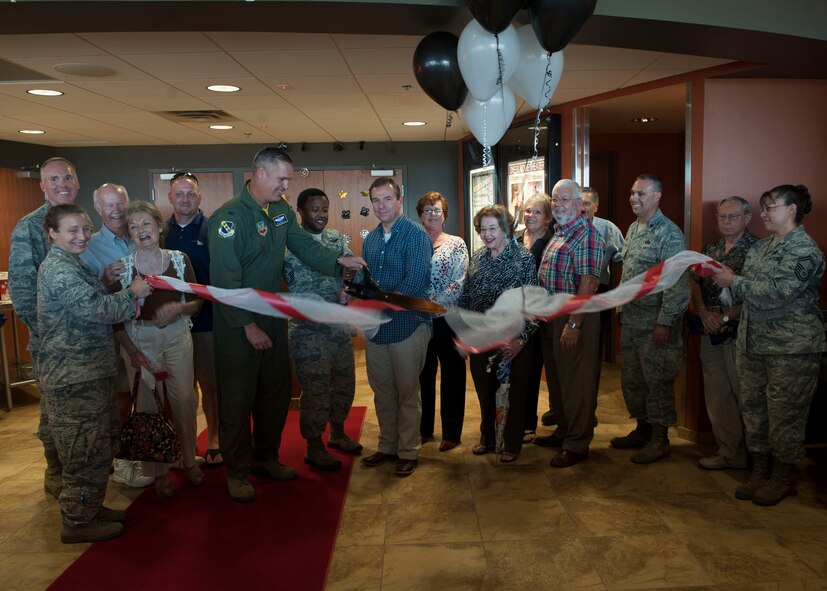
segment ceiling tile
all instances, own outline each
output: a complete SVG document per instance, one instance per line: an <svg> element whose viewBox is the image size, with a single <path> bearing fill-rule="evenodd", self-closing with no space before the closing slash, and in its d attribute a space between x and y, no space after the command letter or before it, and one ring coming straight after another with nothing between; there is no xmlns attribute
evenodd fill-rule
<svg viewBox="0 0 827 591"><path fill-rule="evenodd" d="M267 96L237 96L233 95L227 96L205 97L200 97L206 102L215 107L228 111L228 112L240 109L273 109L293 110L294 108L289 102L274 94Z"/></svg>
<svg viewBox="0 0 827 591"><path fill-rule="evenodd" d="M213 110L214 108L209 104L193 97L181 97L177 98L125 98L121 100L125 103L144 111L156 112L161 111L205 110Z"/></svg>
<svg viewBox="0 0 827 591"><path fill-rule="evenodd" d="M216 44L207 36L200 32L108 32L104 33L81 33L77 36L93 45L101 48L107 52L118 55L129 55L153 53L163 54L172 53L211 52L217 49Z"/></svg>
<svg viewBox="0 0 827 591"><path fill-rule="evenodd" d="M328 107L333 106L337 108L360 108L369 109L371 106L364 94L337 94L333 97L322 95L296 95L291 97L290 101L292 105L303 110L307 109Z"/></svg>
<svg viewBox="0 0 827 591"><path fill-rule="evenodd" d="M96 80L144 80L150 78L147 74L114 56L108 55L94 55L90 56L78 55L72 55L67 57L50 57L14 58L14 62L49 76L70 82ZM104 78L95 77L77 76L58 72L54 68L57 64L78 63L97 65L111 68L115 73Z"/></svg>
<svg viewBox="0 0 827 591"><path fill-rule="evenodd" d="M638 73L637 70L608 70L574 71L564 70L563 74L558 86L560 90L569 88L599 90L614 89L619 88Z"/></svg>
<svg viewBox="0 0 827 591"><path fill-rule="evenodd" d="M0 35L0 57L11 58L26 57L30 58L43 57L58 57L70 55L75 56L83 56L106 55L105 51L87 42L75 34L35 34L33 35Z"/></svg>
<svg viewBox="0 0 827 591"><path fill-rule="evenodd" d="M417 88L406 92L378 93L370 93L369 98L372 105L377 108L384 107L438 107L437 103Z"/></svg>
<svg viewBox="0 0 827 591"><path fill-rule="evenodd" d="M680 75L687 71L683 69L649 69L636 74L623 84L622 87L627 87L645 83L675 75Z"/></svg>
<svg viewBox="0 0 827 591"><path fill-rule="evenodd" d="M266 51L293 50L333 49L337 48L330 34L258 32L207 32L206 35L227 52Z"/></svg>
<svg viewBox="0 0 827 591"><path fill-rule="evenodd" d="M212 97L221 98L256 97L275 95L273 90L255 78L243 77L220 77L219 81L218 76L192 79L185 79L165 78L165 82L193 96L204 98ZM210 91L207 86L219 84L225 84L234 85L242 89L233 93L225 93Z"/></svg>
<svg viewBox="0 0 827 591"><path fill-rule="evenodd" d="M422 39L422 36L401 35L368 35L346 34L334 34L332 37L338 47L342 49L379 49L383 51L389 48L416 48L419 43Z"/></svg>
<svg viewBox="0 0 827 591"><path fill-rule="evenodd" d="M338 50L307 50L303 51L289 50L279 51L234 52L230 54L253 75L259 78L279 78L287 76L324 76L349 75L350 71Z"/></svg>
<svg viewBox="0 0 827 591"><path fill-rule="evenodd" d="M98 94L121 100L130 100L144 98L166 98L171 99L188 97L188 95L169 85L157 80L147 80L145 81L121 81L89 82L75 82L77 86Z"/></svg>
<svg viewBox="0 0 827 591"><path fill-rule="evenodd" d="M617 68L624 69L645 69L661 56L662 52L657 52L598 46L570 44L564 51L564 70L608 70Z"/></svg>
<svg viewBox="0 0 827 591"><path fill-rule="evenodd" d="M204 53L158 54L124 56L123 59L150 75L163 79L172 79L179 80L208 78L219 79L227 77L242 77L249 76L248 72L227 54L223 52Z"/></svg>
<svg viewBox="0 0 827 591"><path fill-rule="evenodd" d="M296 94L342 94L357 93L363 91L351 75L342 75L340 76L306 76L271 78L265 77L260 80L286 98ZM287 89L281 89L285 84Z"/></svg>
<svg viewBox="0 0 827 591"><path fill-rule="evenodd" d="M390 47L379 51L375 49L347 49L342 52L355 75L407 74L409 72L413 76L413 59L414 49L409 47L403 48Z"/></svg>
<svg viewBox="0 0 827 591"><path fill-rule="evenodd" d="M364 74L356 77L357 81L365 93L379 93L406 92L404 86L410 86L411 90L420 88L412 71L410 73L390 75L382 75Z"/></svg>

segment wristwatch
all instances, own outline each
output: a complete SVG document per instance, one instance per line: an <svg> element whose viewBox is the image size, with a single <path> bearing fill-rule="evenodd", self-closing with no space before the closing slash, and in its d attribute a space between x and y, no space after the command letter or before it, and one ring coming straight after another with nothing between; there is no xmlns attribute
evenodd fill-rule
<svg viewBox="0 0 827 591"><path fill-rule="evenodd" d="M582 322L581 324L578 324L574 322L568 322L566 326L572 329L579 330L581 326Z"/></svg>

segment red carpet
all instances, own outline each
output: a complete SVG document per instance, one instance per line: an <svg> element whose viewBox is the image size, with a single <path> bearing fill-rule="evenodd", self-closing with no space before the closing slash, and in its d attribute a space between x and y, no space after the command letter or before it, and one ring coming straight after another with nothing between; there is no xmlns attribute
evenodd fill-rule
<svg viewBox="0 0 827 591"><path fill-rule="evenodd" d="M177 489L174 497L161 499L150 486L127 510L126 531L120 538L91 545L48 589L55 590L200 590L251 591L269 589L308 591L323 590L344 504L354 458L334 451L343 462L343 469L333 474L313 471L303 461L305 445L299 433L298 411L290 411L284 431L280 453L281 461L298 469L298 479L287 483L251 476L257 495L256 501L246 504L233 502L227 493L224 468L205 469L205 482L198 489L188 485L181 471L170 472ZM354 407L346 423L346 431L353 439L360 436L366 407ZM198 438L199 450L205 450L206 432Z"/></svg>

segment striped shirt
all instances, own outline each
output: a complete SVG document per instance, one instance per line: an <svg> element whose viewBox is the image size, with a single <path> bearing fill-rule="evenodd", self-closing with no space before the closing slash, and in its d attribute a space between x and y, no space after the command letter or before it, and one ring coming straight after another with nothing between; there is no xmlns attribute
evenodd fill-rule
<svg viewBox="0 0 827 591"><path fill-rule="evenodd" d="M580 277L585 275L600 276L604 255L604 241L585 213L565 225L555 225L555 232L544 251L539 273L539 284L547 289L550 294L563 293L576 294L580 283Z"/></svg>

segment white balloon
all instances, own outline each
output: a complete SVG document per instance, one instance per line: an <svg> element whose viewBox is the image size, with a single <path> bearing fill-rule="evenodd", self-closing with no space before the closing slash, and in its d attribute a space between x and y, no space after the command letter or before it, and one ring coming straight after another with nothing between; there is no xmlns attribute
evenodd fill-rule
<svg viewBox="0 0 827 591"><path fill-rule="evenodd" d="M540 44L530 23L519 28L517 32L520 45L520 59L516 70L508 83L509 87L536 110L544 107L548 104L556 89L563 71L563 50L552 53L550 67L551 75L549 80L545 80L545 75L548 64L548 53Z"/></svg>
<svg viewBox="0 0 827 591"><path fill-rule="evenodd" d="M508 87L504 87L487 101L478 101L469 93L459 111L468 127L476 138L483 146L488 147L495 145L502 137L508 129L516 113L516 99L514 94Z"/></svg>
<svg viewBox="0 0 827 591"><path fill-rule="evenodd" d="M484 29L477 20L472 20L464 29L459 39L457 50L459 68L470 94L479 100L484 101L490 99L511 78L517 67L520 55L519 39L515 28L511 25L499 34L498 38ZM497 52L498 46L502 59L503 71L499 86L497 82L500 77L499 62Z"/></svg>

